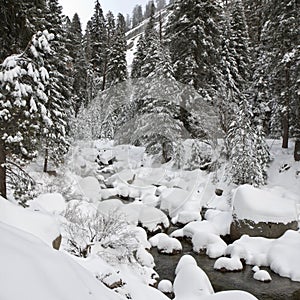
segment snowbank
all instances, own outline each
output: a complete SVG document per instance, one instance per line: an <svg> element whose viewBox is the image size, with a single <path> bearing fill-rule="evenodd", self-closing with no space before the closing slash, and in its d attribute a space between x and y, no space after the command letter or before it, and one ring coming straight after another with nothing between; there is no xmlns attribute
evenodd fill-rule
<svg viewBox="0 0 300 300"><path fill-rule="evenodd" d="M19 229L30 233L34 235L52 247L52 243L60 234L59 227L55 220L52 216L38 212L34 212L19 206L14 205L7 200L0 196L0 220L4 223Z"/></svg>
<svg viewBox="0 0 300 300"><path fill-rule="evenodd" d="M36 299L51 300L56 299L73 300L92 299L90 300L105 299L114 300L121 299L117 294L107 288L87 271L75 262L64 253L54 250L47 246L35 237L3 223L0 223L0 234L1 238L0 243L0 275L1 281L0 300L13 300L18 299L29 300Z"/></svg>
<svg viewBox="0 0 300 300"><path fill-rule="evenodd" d="M250 185L242 185L237 188L234 194L233 198L233 202L234 212L236 215L237 219L245 219L254 221L255 223L264 222L284 223L285 224L298 220L296 210L296 206L295 202L289 199L285 199L278 196L267 191L261 190Z"/></svg>
<svg viewBox="0 0 300 300"><path fill-rule="evenodd" d="M65 210L67 205L65 200L63 196L61 194L57 193L48 193L46 194L42 194L40 195L35 199L29 202L30 208L34 210L39 210L48 212L57 215L62 214Z"/></svg>
<svg viewBox="0 0 300 300"><path fill-rule="evenodd" d="M187 299L191 300L202 299L201 297L205 295L209 295L215 293L212 287L209 279L204 271L199 267L195 264L189 262L187 263L181 263L181 267L179 269L174 281L174 285L173 285L175 296L174 300L182 300Z"/></svg>
<svg viewBox="0 0 300 300"><path fill-rule="evenodd" d="M182 250L182 246L180 242L177 239L169 237L169 236L163 233L159 233L149 239L150 245L151 243L152 247L157 247L158 249L161 253L170 254L181 251Z"/></svg>

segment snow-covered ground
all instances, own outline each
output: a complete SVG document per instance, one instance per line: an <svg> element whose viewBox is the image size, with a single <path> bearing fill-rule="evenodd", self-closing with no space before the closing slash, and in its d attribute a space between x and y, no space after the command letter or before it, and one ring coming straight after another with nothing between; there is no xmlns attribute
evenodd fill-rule
<svg viewBox="0 0 300 300"><path fill-rule="evenodd" d="M37 197L27 203L29 207L25 208L16 205L13 199L7 200L0 198L0 265L1 283L0 300L34 299L168 299L163 293L174 292L176 300L197 299L257 299L250 294L240 291L215 293L207 276L192 257L184 256L177 267L174 283L164 281L159 284L159 290L152 287L158 280L158 274L154 271L155 263L149 251L150 247L157 247L163 255L182 251L181 243L177 238L190 238L195 252L205 251L209 257L216 259L215 269L242 270L242 258L248 264L255 266L253 278L260 281L270 281L267 272L258 268L265 265L281 276L300 282L300 232L289 230L279 239L243 236L229 246L220 237L228 234L232 217L232 200L243 199L235 207L235 213L243 218L250 217L257 221L289 222L299 217L300 191L299 163L293 162L292 152L281 150L279 142L272 140L271 149L274 159L270 166L268 184L260 190L247 186L240 187L226 186L221 170L213 182L211 174L198 170L191 171L174 169L171 163L152 166L152 158L143 153L145 149L126 145L116 146L107 141L84 142L74 144L64 166L57 171L57 176L51 176L41 173L42 167L39 160L32 163L27 169L37 183ZM171 223L185 225L168 236L164 231ZM52 250L52 241L62 234L62 244L59 251ZM215 191L221 184L224 190L223 195L217 196ZM208 206L205 214L200 216L202 205ZM112 158L113 164L107 165ZM152 236L148 241L147 234Z"/></svg>

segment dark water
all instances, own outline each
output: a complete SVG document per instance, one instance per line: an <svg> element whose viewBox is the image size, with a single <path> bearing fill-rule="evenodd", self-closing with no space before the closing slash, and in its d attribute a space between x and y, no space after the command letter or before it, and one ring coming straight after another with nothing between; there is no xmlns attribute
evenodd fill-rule
<svg viewBox="0 0 300 300"><path fill-rule="evenodd" d="M183 250L182 254L170 256L161 254L158 253L156 248L151 248L151 254L153 255L156 265L156 270L159 275L161 280L166 279L174 281L176 266L181 256L185 254L190 254L195 258L198 264L207 274L214 288L215 292L235 289L247 291L255 296L260 300L300 300L300 282L294 282L287 278L280 277L274 273L268 268L260 268L267 270L270 274L273 280L269 283L265 283L257 281L253 279L253 273L251 266L246 266L244 270L240 272L223 273L215 270L213 268L215 260L203 254L197 254L192 251L192 245L185 241L182 241Z"/></svg>

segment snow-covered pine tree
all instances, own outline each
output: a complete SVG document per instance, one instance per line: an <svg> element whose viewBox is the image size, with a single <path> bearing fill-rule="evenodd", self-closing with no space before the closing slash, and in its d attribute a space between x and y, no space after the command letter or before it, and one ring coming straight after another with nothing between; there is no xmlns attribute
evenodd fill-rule
<svg viewBox="0 0 300 300"><path fill-rule="evenodd" d="M221 60L222 80L221 86L222 94L218 102L218 107L220 111L220 117L222 129L226 133L228 130L233 114L233 107L240 102L241 96L249 86L250 82L251 58L249 46L249 39L247 26L242 1L240 0L233 0L224 6L224 14L223 19L224 25L224 32L222 44Z"/></svg>
<svg viewBox="0 0 300 300"><path fill-rule="evenodd" d="M78 14L77 13L73 16L69 31L71 46L69 50L69 53L72 59L73 86L72 92L73 96L72 101L72 105L76 116L81 106L87 102L86 97L86 77L87 69L84 49L83 44L83 37L82 33L81 24Z"/></svg>
<svg viewBox="0 0 300 300"><path fill-rule="evenodd" d="M134 52L134 57L131 68L131 78L140 78L142 75L142 68L143 62L145 58L146 54L146 46L144 36L145 35L141 34L137 45L137 49L135 53Z"/></svg>
<svg viewBox="0 0 300 300"><path fill-rule="evenodd" d="M90 75L88 75L92 81L88 88L91 88L91 100L95 97L99 90L103 90L103 78L104 74L107 51L106 42L107 44L107 34L106 30L105 19L103 15L103 11L100 4L98 0L95 1L94 13L91 19L88 29L89 30L88 34L89 36L90 60L89 62L91 65Z"/></svg>
<svg viewBox="0 0 300 300"><path fill-rule="evenodd" d="M71 60L67 50L66 39L66 33L63 28L63 21L62 8L59 4L58 0L48 0L47 5L47 11L46 20L51 28L49 31L55 34L55 38L52 42L52 47L53 55L45 58L45 64L49 74L49 81L46 87L46 90L48 98L46 105L49 117L52 121L52 124L46 124L42 130L41 135L41 147L45 157L44 162L44 172L47 172L49 159L56 163L60 162L67 151L69 146L67 139L68 125L71 114L71 87L72 83L70 75L70 68Z"/></svg>
<svg viewBox="0 0 300 300"><path fill-rule="evenodd" d="M1 65L0 78L0 137L0 192L1 196L6 197L6 186L7 166L9 158L13 155L29 158L33 157L36 153L37 139L43 124L51 125L53 122L49 117L49 113L47 109L48 96L45 89L49 79L49 75L43 63L43 57L51 52L48 41L52 40L54 36L45 31L43 33L39 32L34 36L24 52L18 55L14 55L7 57Z"/></svg>
<svg viewBox="0 0 300 300"><path fill-rule="evenodd" d="M236 106L234 119L229 128L228 134L226 139L227 147L230 151L229 156L229 166L228 171L232 182L236 184L249 184L257 186L265 184L265 172L263 163L261 158L262 154L259 157L258 152L261 146L257 144L259 140L258 139L255 131L251 123L252 114L250 106L245 99L242 99L240 103Z"/></svg>
<svg viewBox="0 0 300 300"><path fill-rule="evenodd" d="M175 74L175 78L183 83L193 85L198 92L208 101L212 101L216 94L219 87L219 65L220 34L221 8L218 1L206 0L184 0L180 1L175 1L172 15L170 16L167 28L167 32L170 42L170 47L172 62L174 66Z"/></svg>
<svg viewBox="0 0 300 300"><path fill-rule="evenodd" d="M255 79L255 92L256 107L269 109L271 117L271 132L277 137L277 133L282 134L282 147L287 149L288 145L289 137L293 135L293 123L297 118L294 114L297 110L297 106L299 102L299 40L299 6L295 0L289 1L281 1L274 0L267 1L264 7L264 24L261 36L261 43L259 49L258 62L256 66Z"/></svg>
<svg viewBox="0 0 300 300"><path fill-rule="evenodd" d="M134 28L138 25L143 21L143 13L142 6L140 5L136 5L133 10L132 15L132 28Z"/></svg>
<svg viewBox="0 0 300 300"><path fill-rule="evenodd" d="M125 34L126 26L125 20L123 14L118 14L117 18L117 22L115 31L113 35L111 46L108 57L107 78L107 87L110 87L118 83L125 81L127 78L127 67L126 56L127 46Z"/></svg>

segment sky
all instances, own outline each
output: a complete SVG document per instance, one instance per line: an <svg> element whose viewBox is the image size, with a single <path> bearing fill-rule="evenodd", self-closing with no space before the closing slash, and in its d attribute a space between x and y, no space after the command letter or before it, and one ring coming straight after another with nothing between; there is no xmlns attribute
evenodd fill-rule
<svg viewBox="0 0 300 300"><path fill-rule="evenodd" d="M63 8L63 13L71 18L77 12L80 18L83 27L84 29L86 24L93 14L94 7L95 3L95 0L59 0L59 1ZM114 13L115 17L120 11L125 17L127 13L131 15L131 13L135 5L138 4L142 5L144 10L145 4L150 0L99 0L105 15L110 9Z"/></svg>

